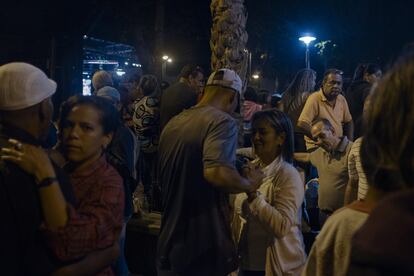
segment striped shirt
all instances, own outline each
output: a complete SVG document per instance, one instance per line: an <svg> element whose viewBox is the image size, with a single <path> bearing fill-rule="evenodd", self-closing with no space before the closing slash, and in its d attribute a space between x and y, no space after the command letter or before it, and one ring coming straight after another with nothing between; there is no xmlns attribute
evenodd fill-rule
<svg viewBox="0 0 414 276"><path fill-rule="evenodd" d="M360 137L354 142L350 151L348 159L348 169L349 179L352 180L357 180L358 182L358 199L364 199L367 193L368 188L368 184L366 176L364 172L361 164L360 151L362 141L362 137Z"/></svg>

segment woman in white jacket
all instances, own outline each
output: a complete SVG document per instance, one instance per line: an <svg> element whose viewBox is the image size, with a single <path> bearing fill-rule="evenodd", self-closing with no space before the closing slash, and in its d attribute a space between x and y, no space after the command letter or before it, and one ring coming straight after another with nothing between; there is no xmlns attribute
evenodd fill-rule
<svg viewBox="0 0 414 276"><path fill-rule="evenodd" d="M234 202L234 208L235 214L233 224L233 228L238 245L241 260L239 274L244 276L253 275L299 275L306 260L300 224L301 218L301 206L304 196L304 186L298 172L291 164L293 156L293 132L291 123L286 114L277 110L267 110L255 113L252 119L252 141L255 153L258 158L252 163L262 168L265 175L261 187L254 193L237 195Z"/></svg>

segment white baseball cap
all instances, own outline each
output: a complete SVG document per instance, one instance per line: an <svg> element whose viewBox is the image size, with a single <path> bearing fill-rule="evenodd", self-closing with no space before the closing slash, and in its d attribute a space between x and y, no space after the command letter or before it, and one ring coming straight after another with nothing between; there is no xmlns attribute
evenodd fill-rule
<svg viewBox="0 0 414 276"><path fill-rule="evenodd" d="M53 80L49 79L43 71L36 67L30 64L19 62L13 62L0 66L0 110L20 110L37 104L51 96L56 92L57 85Z"/></svg>
<svg viewBox="0 0 414 276"><path fill-rule="evenodd" d="M230 69L219 69L211 74L207 81L206 87L207 86L219 86L232 89L239 93L241 93L242 87L242 82L238 74L234 71Z"/></svg>

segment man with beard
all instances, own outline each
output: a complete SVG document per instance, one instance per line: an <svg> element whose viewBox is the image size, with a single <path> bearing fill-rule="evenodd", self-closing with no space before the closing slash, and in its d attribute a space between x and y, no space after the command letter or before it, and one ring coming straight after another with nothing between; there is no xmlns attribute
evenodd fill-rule
<svg viewBox="0 0 414 276"><path fill-rule="evenodd" d="M352 144L346 136L338 137L332 124L326 119L320 119L314 123L311 129L311 135L318 147L310 153L295 153L294 156L297 161L305 162L309 162L318 169L319 176L318 205L320 210L319 217L319 223L322 226L328 217L336 210L344 206L344 200L345 190L348 180L348 157Z"/></svg>
<svg viewBox="0 0 414 276"><path fill-rule="evenodd" d="M315 93L311 94L307 100L302 112L298 120L298 127L302 129L307 137L305 137L307 150L311 151L316 149L316 143L311 138L311 127L318 119L325 119L329 121L333 127L336 136L339 137L346 136L349 140L353 140L353 123L346 99L341 95L343 82L342 77L342 71L335 69L330 69L325 72L321 89Z"/></svg>

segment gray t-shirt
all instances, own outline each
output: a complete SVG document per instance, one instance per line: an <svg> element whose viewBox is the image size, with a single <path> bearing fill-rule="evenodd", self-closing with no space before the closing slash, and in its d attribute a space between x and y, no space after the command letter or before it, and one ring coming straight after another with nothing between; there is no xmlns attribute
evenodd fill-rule
<svg viewBox="0 0 414 276"><path fill-rule="evenodd" d="M160 182L162 186L163 202L164 211L158 245L158 264L159 268L187 275L215 275L226 275L237 268L236 251L231 237L228 195L213 186L204 179L203 170L210 167L223 166L234 167L237 133L237 125L231 116L213 107L203 106L185 110L170 121L162 132L159 145L159 162Z"/></svg>
<svg viewBox="0 0 414 276"><path fill-rule="evenodd" d="M310 153L310 162L317 168L319 177L318 203L320 210L334 211L344 206L344 201L345 189L348 182L348 157L352 144L344 135L337 149L333 152L329 153L320 147L316 150Z"/></svg>

